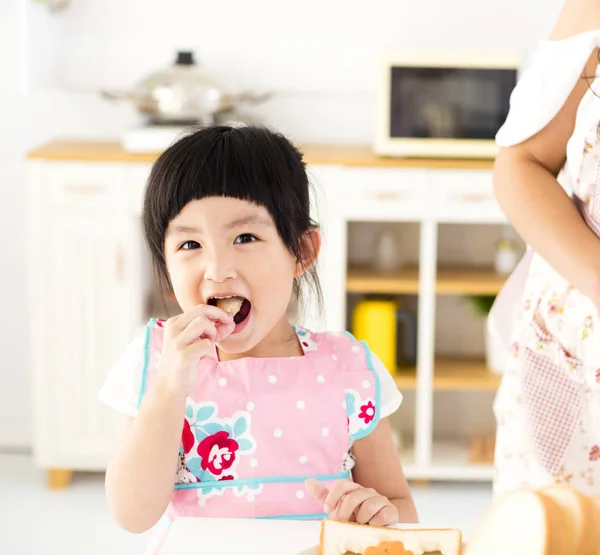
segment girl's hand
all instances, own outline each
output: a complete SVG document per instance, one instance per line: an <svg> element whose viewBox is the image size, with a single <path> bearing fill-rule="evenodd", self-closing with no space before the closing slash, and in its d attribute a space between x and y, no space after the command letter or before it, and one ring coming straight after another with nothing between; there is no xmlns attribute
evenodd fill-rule
<svg viewBox="0 0 600 555"><path fill-rule="evenodd" d="M350 480L340 480L336 481L330 491L321 483L313 479L308 479L305 483L306 488L313 497L322 504L330 519L379 526L386 526L398 523L398 510L387 498L379 494L373 489L365 488Z"/></svg>
<svg viewBox="0 0 600 555"><path fill-rule="evenodd" d="M197 365L200 359L212 352L214 344L222 340L231 334L235 328L233 316L218 307L207 305L199 305L185 313L168 319L165 324L163 347L159 365L160 369L160 374L166 381L167 387L176 395L186 397L190 392L195 382Z"/></svg>

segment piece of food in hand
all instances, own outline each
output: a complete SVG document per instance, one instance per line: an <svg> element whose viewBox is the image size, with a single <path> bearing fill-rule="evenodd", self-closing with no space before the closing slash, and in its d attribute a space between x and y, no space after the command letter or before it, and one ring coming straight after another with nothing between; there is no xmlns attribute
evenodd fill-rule
<svg viewBox="0 0 600 555"><path fill-rule="evenodd" d="M422 528L406 529L390 527L379 527L331 520L325 519L322 523L319 555L343 555L350 553L365 555L421 555L425 553L440 553L444 555L460 555L462 548L462 535L459 529L428 529Z"/></svg>
<svg viewBox="0 0 600 555"><path fill-rule="evenodd" d="M241 308L244 300L240 297L229 297L225 298L216 298L216 306L234 316L239 312Z"/></svg>

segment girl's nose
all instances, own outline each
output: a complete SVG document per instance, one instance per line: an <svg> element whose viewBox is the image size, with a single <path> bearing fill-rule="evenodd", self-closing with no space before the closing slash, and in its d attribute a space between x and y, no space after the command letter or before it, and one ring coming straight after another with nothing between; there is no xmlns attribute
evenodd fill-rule
<svg viewBox="0 0 600 555"><path fill-rule="evenodd" d="M229 256L225 253L211 253L207 262L204 276L206 280L210 280L216 282L223 282L229 279L235 279L237 276L233 259L233 257Z"/></svg>

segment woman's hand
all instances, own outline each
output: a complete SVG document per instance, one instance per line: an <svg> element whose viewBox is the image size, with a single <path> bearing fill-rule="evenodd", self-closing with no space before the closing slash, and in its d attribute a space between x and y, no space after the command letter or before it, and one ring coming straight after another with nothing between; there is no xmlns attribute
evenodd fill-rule
<svg viewBox="0 0 600 555"><path fill-rule="evenodd" d="M398 523L398 511L391 501L373 489L366 488L350 480L337 480L330 490L317 480L310 479L305 482L307 490L316 500L323 504L324 510L331 519L377 526L386 526Z"/></svg>
<svg viewBox="0 0 600 555"><path fill-rule="evenodd" d="M198 305L186 313L173 317L166 321L163 343L163 348L159 364L160 373L171 392L178 396L187 397L195 382L197 365L200 359L214 351L214 344L221 341L232 333L235 328L233 316L218 307L207 305Z"/></svg>

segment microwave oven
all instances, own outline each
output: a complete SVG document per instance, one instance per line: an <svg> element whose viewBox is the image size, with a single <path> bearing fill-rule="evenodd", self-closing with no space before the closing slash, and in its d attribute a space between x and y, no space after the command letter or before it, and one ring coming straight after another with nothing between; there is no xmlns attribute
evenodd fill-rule
<svg viewBox="0 0 600 555"><path fill-rule="evenodd" d="M517 82L518 71L521 61L517 52L445 52L384 52L379 57L374 148L375 154L383 156L445 158L493 158L497 151L494 137L508 115L510 96Z"/></svg>

